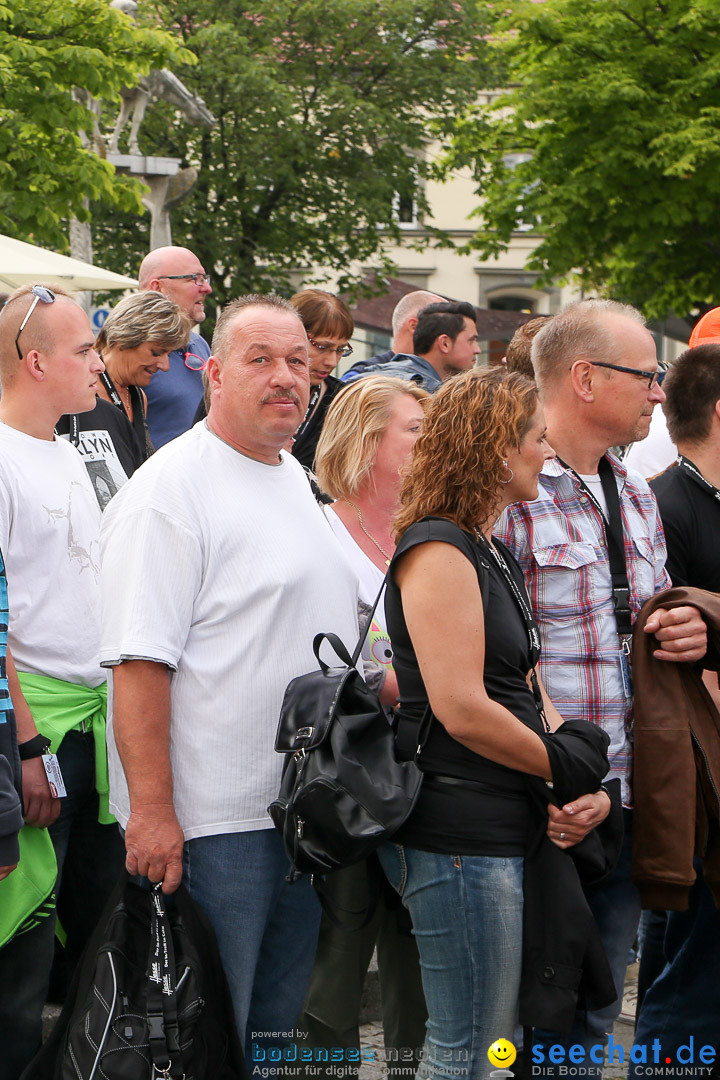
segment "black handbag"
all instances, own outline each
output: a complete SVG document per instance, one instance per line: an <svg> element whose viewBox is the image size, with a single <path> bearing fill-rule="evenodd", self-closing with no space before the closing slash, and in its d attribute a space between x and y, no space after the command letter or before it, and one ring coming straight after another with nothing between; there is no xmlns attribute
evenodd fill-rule
<svg viewBox="0 0 720 1080"><path fill-rule="evenodd" d="M356 667L377 604L378 596L352 656L336 634L317 634L312 645L320 669L292 679L285 692L274 748L286 757L279 794L267 809L281 835L291 866L291 878L306 873L321 875L364 859L399 829L413 809L423 779L416 760L424 741L431 716L429 705L419 723L407 721L416 730L415 751L408 760L399 761L395 749L395 733L377 695L368 688ZM327 640L344 665L333 669L320 658L320 647Z"/></svg>

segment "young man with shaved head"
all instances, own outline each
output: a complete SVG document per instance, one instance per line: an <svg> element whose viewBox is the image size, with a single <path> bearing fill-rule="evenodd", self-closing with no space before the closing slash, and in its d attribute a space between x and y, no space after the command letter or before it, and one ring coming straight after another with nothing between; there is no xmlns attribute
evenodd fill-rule
<svg viewBox="0 0 720 1080"><path fill-rule="evenodd" d="M153 444L157 449L192 426L194 415L203 395L202 374L210 354L209 345L199 333L193 331L186 345L170 353L169 369L155 374L146 390L148 427ZM197 256L187 248L171 246L154 249L143 259L138 274L140 289L159 291L175 302L196 324L201 323L206 315L204 301L212 291L208 275Z"/></svg>
<svg viewBox="0 0 720 1080"><path fill-rule="evenodd" d="M39 284L14 293L0 313L0 546L7 571L10 618L8 640L17 671L9 664L10 688L16 713L26 827L21 832L20 870L0 883L0 981L0 1078L15 1080L40 1043L42 1012L53 955L55 916L51 897L57 869L57 891L69 958L75 962L122 867L122 843L107 806L105 739L106 677L99 663L100 598L99 587L99 507L83 461L76 449L53 432L61 415L93 409L98 376L103 370L87 315L68 295ZM50 788L41 756L56 753L67 794L61 798Z"/></svg>
<svg viewBox="0 0 720 1080"><path fill-rule="evenodd" d="M100 660L113 669L113 716L109 742L112 806L126 831L127 867L174 891L182 878L215 927L231 990L239 1034L249 1056L256 1042L258 1055L292 1029L300 1012L314 959L320 911L308 880L287 884L288 865L281 837L273 828L266 809L277 794L283 762L273 748L282 698L289 679L317 667L311 644L316 633L334 632L349 644L357 638L355 578L313 497L301 465L283 448L304 418L309 398L308 343L302 322L287 301L275 296L248 296L232 302L219 317L207 370L211 399L208 417L144 463L113 500L104 515L102 536L103 642Z"/></svg>

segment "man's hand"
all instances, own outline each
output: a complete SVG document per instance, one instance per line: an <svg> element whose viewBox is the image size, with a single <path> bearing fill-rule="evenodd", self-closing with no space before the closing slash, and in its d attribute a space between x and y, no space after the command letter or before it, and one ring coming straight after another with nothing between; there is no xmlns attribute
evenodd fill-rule
<svg viewBox="0 0 720 1080"><path fill-rule="evenodd" d="M132 875L147 876L152 883L163 881L162 892L169 895L179 887L182 876L182 860L184 836L172 806L161 804L132 811L128 823L125 837L127 870Z"/></svg>
<svg viewBox="0 0 720 1080"><path fill-rule="evenodd" d="M44 766L41 757L35 757L22 762L22 787L24 810L24 816L26 823L36 827L46 827L53 824L59 815L61 807L60 799L51 794Z"/></svg>
<svg viewBox="0 0 720 1080"><path fill-rule="evenodd" d="M652 653L656 659L691 663L701 660L707 652L707 627L699 611L690 605L671 609L657 608L645 623L644 631L649 634L654 634L661 647Z"/></svg>
<svg viewBox="0 0 720 1080"><path fill-rule="evenodd" d="M5 878L16 869L18 864L16 864L5 866L0 866L0 880L3 880Z"/></svg>
<svg viewBox="0 0 720 1080"><path fill-rule="evenodd" d="M547 830L548 838L561 849L566 849L576 844L607 817L611 807L610 796L602 790L596 793L585 795L559 808L551 804L548 805L549 820Z"/></svg>

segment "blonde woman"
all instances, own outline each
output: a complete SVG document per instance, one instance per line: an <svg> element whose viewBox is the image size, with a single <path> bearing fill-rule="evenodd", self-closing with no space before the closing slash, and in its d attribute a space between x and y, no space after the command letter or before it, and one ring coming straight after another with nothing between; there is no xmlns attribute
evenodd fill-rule
<svg viewBox="0 0 720 1080"><path fill-rule="evenodd" d="M422 426L429 395L413 383L384 376L372 376L344 388L329 409L317 449L315 464L320 487L336 501L322 508L358 578L360 625L365 625L395 549L391 526L397 510L403 471ZM309 1046L359 1048L358 1024L363 981L377 943L386 1050L421 1046L426 1015L417 955L409 921L374 858L328 876L327 886L340 920L358 927L351 931L340 930L324 915L316 962L299 1027L308 1031ZM381 600L371 624L364 652L366 679L379 690L381 700L389 709L397 700L397 686ZM375 912L366 926L359 927L369 903ZM403 1066L391 1057L387 1064L391 1076Z"/></svg>

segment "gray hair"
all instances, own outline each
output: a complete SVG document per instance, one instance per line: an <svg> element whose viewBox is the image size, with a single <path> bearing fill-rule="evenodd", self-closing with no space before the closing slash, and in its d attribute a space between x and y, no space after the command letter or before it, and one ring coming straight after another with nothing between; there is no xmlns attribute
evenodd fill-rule
<svg viewBox="0 0 720 1080"><path fill-rule="evenodd" d="M151 342L169 351L183 347L189 340L194 321L173 302L160 292L142 291L123 299L112 309L96 338L95 347L100 354L104 349L115 348L122 350L134 349L147 342Z"/></svg>
<svg viewBox="0 0 720 1080"><path fill-rule="evenodd" d="M228 350L230 335L230 324L237 314L243 309L256 306L285 312L289 312L297 318L298 322L302 327L302 321L297 311L289 301L278 295L272 294L247 294L239 297L224 307L216 323L212 341L212 354L223 361Z"/></svg>
<svg viewBox="0 0 720 1080"><path fill-rule="evenodd" d="M424 306L443 300L438 295L427 291L419 290L407 294L398 301L392 313L392 332L394 338L399 334L406 320L410 317L417 314Z"/></svg>
<svg viewBox="0 0 720 1080"><path fill-rule="evenodd" d="M629 319L644 326L646 321L641 313L634 307L611 300L584 300L569 305L548 321L532 340L531 360L538 382L546 384L558 379L578 359L605 360L610 356L615 344L607 319L608 315Z"/></svg>

